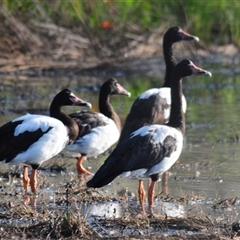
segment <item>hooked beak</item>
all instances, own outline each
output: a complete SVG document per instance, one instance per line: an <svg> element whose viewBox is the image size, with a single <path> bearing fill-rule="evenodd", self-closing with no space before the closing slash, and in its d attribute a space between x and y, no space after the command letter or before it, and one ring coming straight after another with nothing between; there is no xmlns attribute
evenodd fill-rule
<svg viewBox="0 0 240 240"><path fill-rule="evenodd" d="M92 108L92 104L81 99L76 96L77 95L72 94L71 96L71 100L73 103L73 105L78 106L84 106L90 108Z"/></svg>
<svg viewBox="0 0 240 240"><path fill-rule="evenodd" d="M129 97L131 96L131 93L129 92L119 84L117 84L118 92L118 94L125 95Z"/></svg>
<svg viewBox="0 0 240 240"><path fill-rule="evenodd" d="M199 39L197 36L195 36L190 34L180 29L179 31L180 37L181 35L182 40L191 41L197 41L198 43Z"/></svg>
<svg viewBox="0 0 240 240"><path fill-rule="evenodd" d="M191 61L190 66L192 70L193 75L205 75L211 77L212 75L212 73L206 70L202 69L198 67L194 64L193 64Z"/></svg>

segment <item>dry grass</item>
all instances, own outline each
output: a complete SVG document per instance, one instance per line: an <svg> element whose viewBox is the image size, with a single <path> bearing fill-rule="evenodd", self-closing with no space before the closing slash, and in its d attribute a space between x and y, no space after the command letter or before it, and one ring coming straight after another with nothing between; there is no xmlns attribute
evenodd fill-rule
<svg viewBox="0 0 240 240"><path fill-rule="evenodd" d="M111 239L116 237L122 239L221 239L228 239L237 235L239 230L236 224L233 232L231 220L219 218L215 219L201 211L197 216L190 215L182 218L158 215L152 216L143 216L139 214L136 199L125 198L124 194L119 198L118 203L124 205L125 211L121 217L111 218L89 215L90 210L83 212L82 209L87 203L89 210L92 205L97 205L100 203L106 203L117 200L111 196L107 195L101 190L87 189L84 187L79 187L79 181L75 180L64 184L61 184L56 188L54 205L43 200L39 202L40 196L34 196L21 192L21 189L13 186L9 187L2 187L0 207L0 233L2 238L7 239L95 239L107 238ZM226 199L215 202L215 207L227 207L234 206L236 200ZM180 202L186 202L193 199L193 196L186 196L176 199L162 198L163 201Z"/></svg>

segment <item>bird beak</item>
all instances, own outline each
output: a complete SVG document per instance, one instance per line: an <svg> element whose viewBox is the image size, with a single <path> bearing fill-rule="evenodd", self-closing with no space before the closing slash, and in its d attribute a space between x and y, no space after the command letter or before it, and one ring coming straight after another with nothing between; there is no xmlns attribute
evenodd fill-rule
<svg viewBox="0 0 240 240"><path fill-rule="evenodd" d="M129 92L119 84L117 84L118 92L118 94L125 95L129 97L131 96L131 93Z"/></svg>
<svg viewBox="0 0 240 240"><path fill-rule="evenodd" d="M75 95L72 93L71 96L71 100L73 103L73 105L78 106L84 106L90 108L92 108L92 104L83 100L79 98Z"/></svg>
<svg viewBox="0 0 240 240"><path fill-rule="evenodd" d="M179 33L182 39L182 40L191 41L197 41L198 43L199 39L197 36L194 36L182 30L179 30Z"/></svg>
<svg viewBox="0 0 240 240"><path fill-rule="evenodd" d="M191 62L190 66L191 66L193 74L196 75L204 75L212 77L210 76L212 76L211 72L208 71L200 68L196 66L196 65Z"/></svg>

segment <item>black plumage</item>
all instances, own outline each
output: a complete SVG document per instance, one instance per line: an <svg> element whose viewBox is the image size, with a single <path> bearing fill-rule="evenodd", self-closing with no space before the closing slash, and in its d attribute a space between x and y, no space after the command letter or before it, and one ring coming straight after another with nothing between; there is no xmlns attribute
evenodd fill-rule
<svg viewBox="0 0 240 240"><path fill-rule="evenodd" d="M29 132L31 131L27 131L18 135L19 136L14 136L15 129L20 125L22 124L23 120L19 121L11 122L5 124L5 125L1 126L0 137L0 161L5 161L5 163L8 163L20 153L26 151L33 143L38 141L42 136L52 129L52 127L49 127L46 131L42 131L42 129L39 129L35 131Z"/></svg>
<svg viewBox="0 0 240 240"><path fill-rule="evenodd" d="M154 189L159 176L169 169L178 159L181 153L183 145L183 138L185 131L185 119L182 108L182 78L191 75L204 75L211 76L211 73L197 67L189 60L185 59L175 66L171 80L171 100L172 104L169 121L165 124L155 124L142 127L132 133L122 141L116 147L90 181L86 182L88 187L101 187L109 183L118 176L128 177L140 180L139 183L139 199L144 213L144 200L145 192L142 179L146 178L151 178L152 180L148 190L148 199L150 211L152 211L152 207L154 200Z"/></svg>
<svg viewBox="0 0 240 240"><path fill-rule="evenodd" d="M160 162L166 157L170 157L173 151L176 151L176 139L171 136L166 136L163 142L154 142L155 134L155 128L153 131L145 136L141 136L137 135L134 137L130 137L126 139L116 148L114 150L97 172L94 176L94 178L87 183L87 187L94 187L98 188L106 185L112 181L118 176L124 172L137 170L143 168L150 169L154 166ZM157 174L151 174L150 177ZM135 151L137 147L138 151Z"/></svg>

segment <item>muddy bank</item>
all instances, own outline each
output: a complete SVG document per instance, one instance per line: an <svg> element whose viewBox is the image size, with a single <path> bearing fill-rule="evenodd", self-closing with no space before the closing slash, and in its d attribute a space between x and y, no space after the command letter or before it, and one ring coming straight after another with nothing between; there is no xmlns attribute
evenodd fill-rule
<svg viewBox="0 0 240 240"><path fill-rule="evenodd" d="M100 29L98 35L86 34L80 27L71 29L64 28L51 23L42 23L31 20L25 23L21 22L3 9L0 9L0 74L16 74L36 76L48 75L46 76L64 75L69 76L77 74L92 75L115 75L128 74L147 74L156 75L163 71L164 67L162 52L162 37L166 30L169 26L162 26L153 31L143 32L141 30L129 28L124 30L114 29ZM240 63L239 47L232 44L225 46L213 46L207 45L200 41L199 43L186 43L176 44L174 52L178 60L187 57L195 61L202 61L206 63L219 63L228 65L232 69ZM237 68L236 73L240 70ZM198 33L191 33L196 35Z"/></svg>

